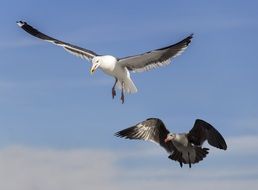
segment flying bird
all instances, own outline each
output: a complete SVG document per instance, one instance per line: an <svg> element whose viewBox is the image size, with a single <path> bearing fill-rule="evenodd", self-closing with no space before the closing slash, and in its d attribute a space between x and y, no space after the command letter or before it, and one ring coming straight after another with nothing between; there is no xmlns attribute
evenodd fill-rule
<svg viewBox="0 0 258 190"><path fill-rule="evenodd" d="M207 156L209 149L202 147L203 143L207 140L209 144L217 148L225 150L227 149L227 145L222 135L210 124L205 121L200 119L196 119L193 128L187 133L170 133L161 120L157 118L150 118L133 126L115 133L115 136L124 138L129 139L137 139L154 142L164 148L169 154L168 158L169 158L175 161L178 161L181 167L185 164L189 164L189 168L191 168L191 165L197 163Z"/></svg>
<svg viewBox="0 0 258 190"><path fill-rule="evenodd" d="M100 55L90 50L58 40L42 33L25 22L23 21L18 21L17 24L24 30L30 34L36 37L62 47L69 52L75 55L85 59L92 63L92 66L90 72L92 75L97 68L101 68L105 73L114 77L115 82L112 88L112 97L113 100L116 95L115 87L121 89L121 100L124 104L124 93L136 93L137 89L135 85L130 76L130 71L135 72L140 72L145 71L162 66L169 64L173 58L181 54L188 46L191 41L193 34L192 34L181 41L175 44L162 48L146 52L138 55L130 56L122 58L118 58L111 55Z"/></svg>

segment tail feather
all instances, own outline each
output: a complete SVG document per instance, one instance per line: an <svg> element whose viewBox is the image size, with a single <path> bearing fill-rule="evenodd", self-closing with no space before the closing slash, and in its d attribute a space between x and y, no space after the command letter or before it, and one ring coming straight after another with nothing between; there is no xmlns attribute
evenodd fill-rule
<svg viewBox="0 0 258 190"><path fill-rule="evenodd" d="M196 155L195 162L193 163L197 163L205 158L209 152L208 153L209 149L207 148L195 147Z"/></svg>
<svg viewBox="0 0 258 190"><path fill-rule="evenodd" d="M179 162L181 167L182 167L182 164L189 164L189 166L190 168L192 163L193 164L197 163L201 161L207 156L209 150L208 148L196 147L198 146L194 147L195 151L195 158L194 160L190 160L190 156L188 152L188 156L189 160L185 160L182 153L176 150L172 152L172 154L167 158L173 159L171 160L177 161Z"/></svg>
<svg viewBox="0 0 258 190"><path fill-rule="evenodd" d="M128 79L124 80L124 89L126 93L136 93L138 91L137 88L133 82L130 78L126 78ZM116 85L116 87L119 87L117 88L122 89L122 82L119 80Z"/></svg>

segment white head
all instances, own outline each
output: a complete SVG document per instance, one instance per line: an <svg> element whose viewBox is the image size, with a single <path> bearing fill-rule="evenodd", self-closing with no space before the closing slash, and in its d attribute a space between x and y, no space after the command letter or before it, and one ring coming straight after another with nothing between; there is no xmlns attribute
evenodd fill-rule
<svg viewBox="0 0 258 190"><path fill-rule="evenodd" d="M169 141L173 141L176 137L176 134L174 133L169 133L164 141L165 141L165 143Z"/></svg>
<svg viewBox="0 0 258 190"><path fill-rule="evenodd" d="M96 56L96 58L95 56L92 60L92 66L90 70L90 73L93 74L96 69L101 65L102 61L101 57Z"/></svg>

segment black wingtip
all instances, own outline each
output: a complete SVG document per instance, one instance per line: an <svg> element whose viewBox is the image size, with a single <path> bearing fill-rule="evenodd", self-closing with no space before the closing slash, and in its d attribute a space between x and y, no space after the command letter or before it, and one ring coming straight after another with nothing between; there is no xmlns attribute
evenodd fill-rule
<svg viewBox="0 0 258 190"><path fill-rule="evenodd" d="M26 22L19 20L21 21L16 21L17 25L20 27L21 27L27 24Z"/></svg>
<svg viewBox="0 0 258 190"><path fill-rule="evenodd" d="M115 135L113 136L119 137L120 137L120 136L119 132L117 132L113 134Z"/></svg>
<svg viewBox="0 0 258 190"><path fill-rule="evenodd" d="M187 37L185 38L191 40L193 37L194 33L192 33Z"/></svg>
<svg viewBox="0 0 258 190"><path fill-rule="evenodd" d="M127 134L125 130L121 130L123 131L119 131L115 133L114 132L114 136L121 138L125 138L126 139L130 137L127 137Z"/></svg>
<svg viewBox="0 0 258 190"><path fill-rule="evenodd" d="M114 136L119 137L121 137L120 132L119 130L118 132L114 133Z"/></svg>
<svg viewBox="0 0 258 190"><path fill-rule="evenodd" d="M193 37L193 33L191 33L191 34L179 42L173 45L183 44L182 43L186 46L188 46L191 42Z"/></svg>
<svg viewBox="0 0 258 190"><path fill-rule="evenodd" d="M19 26L24 30L30 34L36 37L40 38L44 40L46 37L45 35L41 33L36 29L31 26L24 21L17 21L18 26Z"/></svg>
<svg viewBox="0 0 258 190"><path fill-rule="evenodd" d="M225 140L222 135L218 136L220 137L219 140L219 144L217 148L224 150L227 150L227 145Z"/></svg>
<svg viewBox="0 0 258 190"><path fill-rule="evenodd" d="M193 37L194 34L192 32L185 40L188 47L189 43L191 43L191 41Z"/></svg>
<svg viewBox="0 0 258 190"><path fill-rule="evenodd" d="M226 142L224 143L221 145L220 144L220 149L225 150L227 150L227 146Z"/></svg>

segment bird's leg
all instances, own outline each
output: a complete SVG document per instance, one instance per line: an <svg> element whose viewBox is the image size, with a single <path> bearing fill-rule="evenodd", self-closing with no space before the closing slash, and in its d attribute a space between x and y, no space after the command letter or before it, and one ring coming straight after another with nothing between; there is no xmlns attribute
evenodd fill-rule
<svg viewBox="0 0 258 190"><path fill-rule="evenodd" d="M121 94L121 98L120 98L122 102L123 105L124 101L124 82L122 82L121 86L122 84L122 89L120 90L122 90Z"/></svg>
<svg viewBox="0 0 258 190"><path fill-rule="evenodd" d="M190 153L188 152L189 165L189 168L191 168L191 162L190 157Z"/></svg>
<svg viewBox="0 0 258 190"><path fill-rule="evenodd" d="M179 162L180 164L181 169L183 165L181 161Z"/></svg>
<svg viewBox="0 0 258 190"><path fill-rule="evenodd" d="M112 96L113 100L116 95L115 87L117 83L118 79L116 78L115 77L115 82L112 88Z"/></svg>
<svg viewBox="0 0 258 190"><path fill-rule="evenodd" d="M179 161L180 165L181 169L183 165L182 162L182 153L181 151Z"/></svg>

